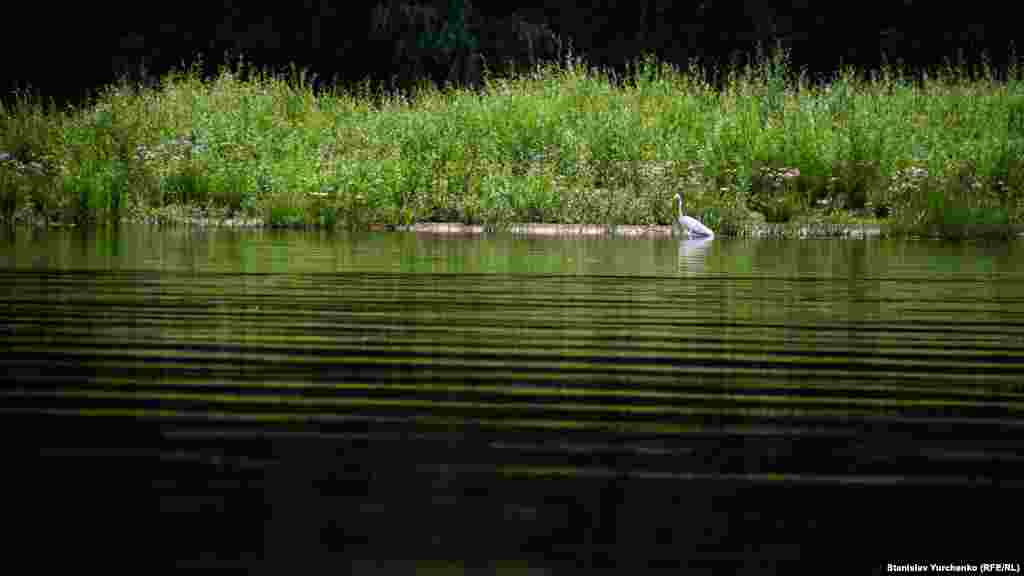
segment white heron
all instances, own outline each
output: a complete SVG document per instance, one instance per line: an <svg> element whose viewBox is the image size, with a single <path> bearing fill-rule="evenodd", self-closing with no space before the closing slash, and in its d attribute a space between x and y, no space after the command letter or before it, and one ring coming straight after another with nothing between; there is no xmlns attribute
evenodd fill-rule
<svg viewBox="0 0 1024 576"><path fill-rule="evenodd" d="M685 214L683 195L677 192L675 195L678 207L678 219L676 224L684 235L688 237L693 237L714 238L714 232L698 220Z"/></svg>

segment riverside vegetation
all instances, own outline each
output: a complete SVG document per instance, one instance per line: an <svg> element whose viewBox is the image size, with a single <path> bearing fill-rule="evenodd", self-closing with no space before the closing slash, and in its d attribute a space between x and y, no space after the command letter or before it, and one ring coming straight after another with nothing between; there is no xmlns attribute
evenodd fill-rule
<svg viewBox="0 0 1024 576"><path fill-rule="evenodd" d="M486 79L483 89L436 88L425 83L410 93L378 91L367 82L352 90L315 90L313 79L301 70L276 75L235 62L205 80L196 67L164 76L155 86L113 84L84 106L61 109L23 91L0 109L0 219L44 225L131 220L360 228L428 222L463 222L499 229L518 222L617 225L666 225L674 219L673 193L684 190L689 212L723 235L743 235L762 223L849 225L879 223L884 233L955 237L1010 236L1024 214L1024 79L1014 57L1004 79L990 71L950 65L931 75L906 73L892 66L870 75L847 68L826 82L813 82L790 65L786 52L778 51L724 71L713 83L695 64L683 70L647 57L635 62L624 76L592 69L573 57L520 75Z"/></svg>

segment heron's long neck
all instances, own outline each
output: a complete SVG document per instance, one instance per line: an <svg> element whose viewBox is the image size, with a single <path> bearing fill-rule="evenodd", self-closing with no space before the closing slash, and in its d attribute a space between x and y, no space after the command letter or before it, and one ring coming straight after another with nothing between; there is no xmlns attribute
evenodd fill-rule
<svg viewBox="0 0 1024 576"><path fill-rule="evenodd" d="M681 195L676 196L678 206L679 218L681 219L685 214L683 199Z"/></svg>

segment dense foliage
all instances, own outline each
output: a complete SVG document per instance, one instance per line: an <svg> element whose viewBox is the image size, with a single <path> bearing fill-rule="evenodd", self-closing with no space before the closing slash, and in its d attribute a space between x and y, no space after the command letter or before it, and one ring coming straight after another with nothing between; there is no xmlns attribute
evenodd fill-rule
<svg viewBox="0 0 1024 576"><path fill-rule="evenodd" d="M589 68L570 56L562 63L508 79L489 78L482 90L438 89L426 84L409 95L372 90L316 92L300 70L284 77L251 70L239 61L208 82L195 72L171 73L153 88L113 85L88 106L62 110L27 96L0 111L0 205L4 219L61 222L116 218L173 218L189 211L221 216L244 214L272 225L362 226L430 221L458 221L499 227L515 222L666 224L673 220L673 192L685 188L689 211L723 234L738 233L753 222L822 221L838 224L879 218L897 232L946 235L1007 234L1024 212L1024 81L1015 67L1006 81L965 76L952 68L937 76L914 79L892 68L867 76L849 68L830 81L813 83L790 66L783 51L724 72L725 82L712 85L697 65L683 71L651 58L640 59L624 78Z"/></svg>

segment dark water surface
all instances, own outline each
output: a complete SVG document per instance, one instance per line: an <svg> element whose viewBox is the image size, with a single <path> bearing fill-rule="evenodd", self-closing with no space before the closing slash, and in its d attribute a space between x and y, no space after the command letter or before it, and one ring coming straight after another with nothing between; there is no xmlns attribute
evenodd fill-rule
<svg viewBox="0 0 1024 576"><path fill-rule="evenodd" d="M180 567L241 567L275 573L554 573L606 567L773 572L827 554L833 563L861 562L867 572L885 573L887 562L1021 562L1019 503L1024 492L1024 246L1020 243L953 243L876 240L713 240L457 237L402 233L348 234L124 227L65 231L5 231L0 252L0 326L4 372L0 410L17 494L34 494L34 511L19 521L26 539L81 544L85 563L134 549ZM97 532L100 519L119 528Z"/></svg>

